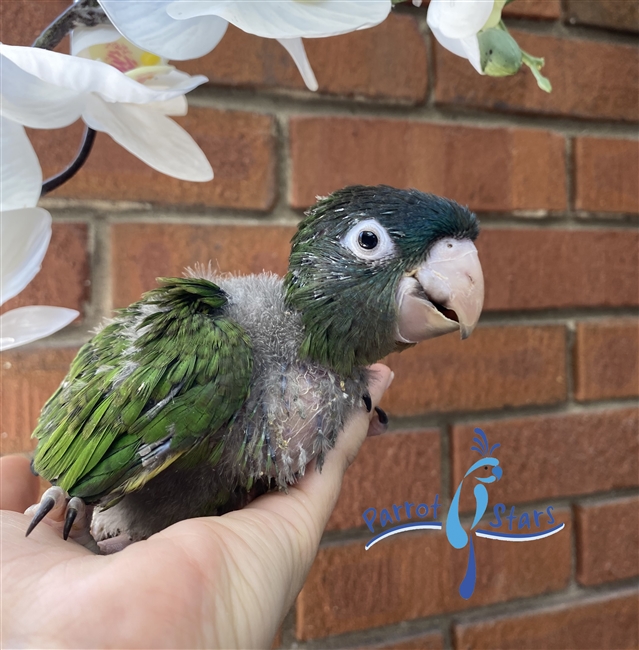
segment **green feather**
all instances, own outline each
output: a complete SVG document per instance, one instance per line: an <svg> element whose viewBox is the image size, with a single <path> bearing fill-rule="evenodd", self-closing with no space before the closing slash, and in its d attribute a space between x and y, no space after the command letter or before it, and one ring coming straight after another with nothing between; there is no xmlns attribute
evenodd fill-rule
<svg viewBox="0 0 639 650"><path fill-rule="evenodd" d="M92 502L106 498L115 500L128 490L137 489L179 457L194 460L209 452L202 442L213 435L230 420L246 399L252 370L252 353L249 339L243 329L225 315L226 296L217 285L200 278L163 279L163 285L145 295L142 300L119 312L115 319L80 350L61 386L46 404L34 434L39 441L34 460L35 469L42 476L57 483L71 494ZM222 448L219 443L214 447L213 460L218 461Z"/></svg>

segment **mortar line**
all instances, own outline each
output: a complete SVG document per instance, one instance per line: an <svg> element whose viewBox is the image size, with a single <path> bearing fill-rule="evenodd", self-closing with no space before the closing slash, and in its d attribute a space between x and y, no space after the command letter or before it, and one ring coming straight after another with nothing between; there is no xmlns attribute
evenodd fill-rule
<svg viewBox="0 0 639 650"><path fill-rule="evenodd" d="M455 105L423 105L395 100L359 99L355 100L342 96L319 95L308 96L305 91L290 91L279 89L267 89L259 96L249 89L214 86L200 86L189 95L190 105L197 106L254 112L269 113L277 112L285 116L296 115L307 117L366 118L376 120L392 119L420 123L460 126L472 128L520 128L550 130L565 135L579 136L584 135L601 136L637 140L637 123L604 117L577 117L559 114L545 114L529 109L523 109L518 113L497 112L486 108L462 107Z"/></svg>
<svg viewBox="0 0 639 650"><path fill-rule="evenodd" d="M77 204L73 200L67 206L58 199L54 202L42 201L41 206L50 211L56 222L87 222L87 210L92 217L108 218L112 223L154 223L205 225L244 225L248 226L297 225L303 214L303 209L293 208L281 201L271 212L259 212L239 208L163 205L139 205L139 209L111 210L104 208L97 210L93 201ZM518 230L621 231L639 232L639 214L625 213L582 213L551 212L543 210L516 210L501 212L476 210L483 229L488 230Z"/></svg>

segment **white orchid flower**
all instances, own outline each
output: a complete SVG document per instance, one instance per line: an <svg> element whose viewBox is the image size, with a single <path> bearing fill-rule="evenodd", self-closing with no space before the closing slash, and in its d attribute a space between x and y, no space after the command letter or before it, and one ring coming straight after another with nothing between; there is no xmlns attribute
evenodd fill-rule
<svg viewBox="0 0 639 650"><path fill-rule="evenodd" d="M167 116L186 114L187 107L184 94L208 80L203 75L192 76L178 71L157 58L134 47L120 62L119 69L106 62L34 48L0 44L0 64L2 68L2 87L0 93L0 115L31 128L58 128L66 126L81 118L91 129L108 133L115 141L154 169L183 180L204 182L213 179L213 172L204 154L188 133ZM92 45L86 40L81 46L85 50ZM147 55L152 58L145 64Z"/></svg>
<svg viewBox="0 0 639 650"><path fill-rule="evenodd" d="M51 216L46 210L35 207L41 191L42 175L38 159L22 126L0 117L0 305L19 294L31 281L39 271L51 237ZM47 336L66 326L78 316L78 311L66 308L43 306L28 306L11 310L0 317L0 351L19 346Z"/></svg>
<svg viewBox="0 0 639 650"><path fill-rule="evenodd" d="M391 0L156 0L141 2L126 0L98 0L117 29L129 40L144 49L169 59L182 60L201 57L211 51L221 41L229 22L244 31L261 37L277 39L292 56L308 88L316 91L318 85L304 49L302 38L328 37L374 26L386 19L392 7Z"/></svg>
<svg viewBox="0 0 639 650"><path fill-rule="evenodd" d="M431 0L427 15L427 23L439 43L454 54L467 59L480 74L484 74L481 63L478 33L484 29L496 26L500 19L505 0Z"/></svg>
<svg viewBox="0 0 639 650"><path fill-rule="evenodd" d="M479 74L497 77L509 76L518 72L523 63L530 68L540 88L546 92L552 92L552 86L549 80L541 74L545 59L536 57L522 50L509 33L500 16L507 0L431 0L427 15L427 22L434 35L441 45L456 55L468 59Z"/></svg>

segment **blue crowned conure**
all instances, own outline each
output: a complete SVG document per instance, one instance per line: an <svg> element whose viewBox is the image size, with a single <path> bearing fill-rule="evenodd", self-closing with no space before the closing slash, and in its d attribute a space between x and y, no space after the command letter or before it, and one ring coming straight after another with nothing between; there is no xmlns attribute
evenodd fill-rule
<svg viewBox="0 0 639 650"><path fill-rule="evenodd" d="M307 213L293 238L288 271L284 279L270 273L244 276L215 275L202 269L187 272L186 277L165 279L139 301L122 310L81 348L61 386L44 406L34 435L38 440L33 469L56 487L44 493L28 532L61 500L66 513L63 533L66 538L79 510L95 505L91 532L105 552L147 537L182 519L219 514L242 507L256 494L293 483L313 458L319 468L351 413L370 406L367 366L391 353L436 336L458 330L465 339L477 324L483 303L483 277L474 242L479 224L470 210L440 196L382 186L352 186L321 199Z"/></svg>

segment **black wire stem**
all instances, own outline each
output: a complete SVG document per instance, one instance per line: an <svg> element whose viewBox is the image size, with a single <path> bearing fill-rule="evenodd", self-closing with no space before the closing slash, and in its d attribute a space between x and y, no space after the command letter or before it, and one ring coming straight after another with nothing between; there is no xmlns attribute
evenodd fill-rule
<svg viewBox="0 0 639 650"><path fill-rule="evenodd" d="M98 4L96 0L80 0L69 7L52 22L40 35L33 44L32 47L51 50L55 48L69 32L80 25L91 27L109 22L106 15ZM57 188L72 178L85 163L92 149L95 139L96 131L86 126L80 148L75 158L68 167L58 174L44 181L42 185L41 197Z"/></svg>

